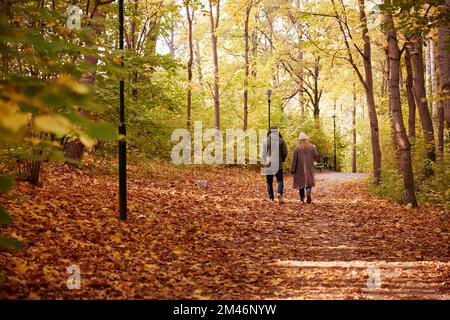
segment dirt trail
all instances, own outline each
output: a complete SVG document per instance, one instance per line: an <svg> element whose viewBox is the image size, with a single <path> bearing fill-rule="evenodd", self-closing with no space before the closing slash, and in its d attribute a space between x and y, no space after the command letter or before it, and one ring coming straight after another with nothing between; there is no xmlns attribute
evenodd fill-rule
<svg viewBox="0 0 450 320"><path fill-rule="evenodd" d="M124 223L117 220L117 179L110 174L57 168L47 169L45 187L34 189L22 183L4 200L16 223L3 231L24 241L28 247L20 252L0 252L0 270L4 270L5 283L0 291L0 298L18 298L209 299L361 299L450 298L450 267L448 223L440 209L426 205L414 210L371 195L365 188L364 175L326 173L317 175L317 186L313 191L313 205L300 204L297 191L291 189L292 177L285 177L286 199L284 205L266 201L264 177L253 171L240 168L209 169L201 168L175 168L170 165L156 164L147 167L129 167L129 221ZM80 267L82 280L80 290L67 290L67 267L73 264ZM195 185L195 179L208 179L208 188Z"/></svg>
<svg viewBox="0 0 450 320"><path fill-rule="evenodd" d="M294 260L280 260L275 263L290 279L288 288L285 292L285 298L323 298L340 299L344 298L367 299L380 298L384 299L401 298L450 298L450 267L447 243L441 241L443 257L433 255L432 248L415 237L430 232L430 226L422 225L415 211L376 198L368 194L358 180L366 178L368 175L360 174L328 173L317 176L318 186L315 191L315 203L310 207L303 205L308 226L304 228L302 235L311 245L303 248L308 252ZM310 219L306 217L309 213L315 215L314 222L308 223ZM433 231L441 231L438 227ZM408 215L412 218L409 222Z"/></svg>

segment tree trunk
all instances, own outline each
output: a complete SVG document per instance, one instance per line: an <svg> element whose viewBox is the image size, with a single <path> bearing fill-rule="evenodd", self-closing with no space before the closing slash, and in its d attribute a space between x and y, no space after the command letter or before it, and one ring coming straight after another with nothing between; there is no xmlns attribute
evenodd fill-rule
<svg viewBox="0 0 450 320"><path fill-rule="evenodd" d="M147 47L148 53L151 57L152 56L156 55L156 51L157 47L158 39L160 35L161 28L162 22L161 23L162 18L162 14L158 14L159 8L153 14L152 20L149 27L148 28L149 30L146 42L148 43ZM154 68L150 70L152 74L154 72Z"/></svg>
<svg viewBox="0 0 450 320"><path fill-rule="evenodd" d="M448 24L447 24L440 27L438 32L439 40L439 70L440 92L440 97L441 101L444 111L444 116L446 124L448 129L450 129L450 28ZM450 0L445 0L445 8L447 15L450 14Z"/></svg>
<svg viewBox="0 0 450 320"><path fill-rule="evenodd" d="M170 23L170 28L169 32L170 32L168 44L169 50L169 52L173 59L174 57L175 59L175 22L172 20ZM171 19L174 19L172 16Z"/></svg>
<svg viewBox="0 0 450 320"><path fill-rule="evenodd" d="M196 39L195 42L195 58L197 68L198 78L199 83L202 88L204 88L203 77L203 72L201 58L200 44L198 39Z"/></svg>
<svg viewBox="0 0 450 320"><path fill-rule="evenodd" d="M220 5L220 0L216 0L214 4L216 10L215 17L213 11L213 0L209 0L210 18L211 30L210 28L211 34L212 47L214 70L214 95L215 117L215 128L220 130L220 103L219 80L219 76L218 53L218 44L217 29L219 25Z"/></svg>
<svg viewBox="0 0 450 320"><path fill-rule="evenodd" d="M415 134L416 112L416 106L413 89L413 72L410 52L409 48L405 48L405 62L407 75L406 80L406 87L408 106L408 131L410 140L415 140Z"/></svg>
<svg viewBox="0 0 450 320"><path fill-rule="evenodd" d="M433 37L431 36L429 40L430 60L430 66L431 88L431 95L429 96L431 100L432 106L432 112L433 118L437 118L438 116L438 108L436 100L437 85L436 72L436 62L435 47L435 43Z"/></svg>
<svg viewBox="0 0 450 320"><path fill-rule="evenodd" d="M363 51L364 57L365 82L363 84L365 88L367 101L369 118L371 130L371 136L373 160L374 178L374 184L379 185L381 178L381 150L379 140L379 131L378 120L374 95L373 74L372 69L371 46L368 32L366 15L365 10L365 0L359 0L360 22L363 24L362 35L364 42L364 47Z"/></svg>
<svg viewBox="0 0 450 320"><path fill-rule="evenodd" d="M247 4L245 13L244 28L244 39L245 43L244 48L245 70L244 77L244 91L243 95L244 101L244 122L243 127L246 132L248 125L248 92L249 70L249 22L251 10L254 2L250 0Z"/></svg>
<svg viewBox="0 0 450 320"><path fill-rule="evenodd" d="M251 49L252 57L251 61L252 66L251 70L251 74L254 79L256 79L257 74L256 65L258 50L258 34L256 30L253 30L252 35L251 41L252 45L252 51Z"/></svg>
<svg viewBox="0 0 450 320"><path fill-rule="evenodd" d="M433 166L432 164L436 161L434 134L434 130L431 116L429 111L428 106L425 88L425 84L422 51L422 42L421 38L417 36L413 36L409 41L411 48L411 56L414 72L414 92L417 105L425 141L426 154L425 175L428 177L432 176L434 172Z"/></svg>
<svg viewBox="0 0 450 320"><path fill-rule="evenodd" d="M187 102L187 130L191 130L191 115L192 93L192 69L194 56L193 47L193 24L194 8L190 8L190 3L188 0L185 5L188 22L188 34L189 58L187 66L188 79Z"/></svg>
<svg viewBox="0 0 450 320"><path fill-rule="evenodd" d="M130 24L130 39L127 43L127 49L136 52L136 21L137 20L133 19ZM131 94L133 99L136 100L138 99L138 91L136 86L137 86L139 76L138 72L134 71L132 77ZM134 12L138 12L138 0L134 0Z"/></svg>
<svg viewBox="0 0 450 320"><path fill-rule="evenodd" d="M319 88L319 83L318 85L319 80L320 62L320 57L317 57L315 61L314 70L314 75L313 73L314 79L314 95L313 108L313 112L314 118L318 119L320 114L320 100L322 95L322 91Z"/></svg>
<svg viewBox="0 0 450 320"><path fill-rule="evenodd" d="M73 141L69 142L66 150L65 151L65 156L72 159L76 161L81 161L85 150L84 144L78 139L74 139ZM93 71L86 74L84 78L84 82L87 86L91 87L95 84L96 71ZM95 56L84 55L84 59L85 63L91 65L96 66L98 62L98 58ZM105 16L99 12L97 5L91 15L95 19L104 19ZM102 29L101 25L96 24L91 27L94 29L97 36L101 35ZM80 111L86 118L91 116L89 112L85 110Z"/></svg>
<svg viewBox="0 0 450 320"><path fill-rule="evenodd" d="M387 91L385 92L389 94L389 87L390 71L391 73L389 62L389 48L387 47L385 47L385 54L387 69L386 71L387 81L386 85ZM389 117L393 116L392 115L392 112L390 103L388 100L388 107Z"/></svg>
<svg viewBox="0 0 450 320"><path fill-rule="evenodd" d="M356 154L357 156L356 149L356 137L357 139L356 130L356 100L357 100L355 84L353 85L354 91L353 101L352 122L352 172L355 173L357 172L357 163Z"/></svg>
<svg viewBox="0 0 450 320"><path fill-rule="evenodd" d="M297 24L297 36L298 40L297 51L298 66L296 83L297 85L297 91L299 103L299 118L302 119L304 111L303 86L303 53L302 46L303 36L303 32L302 27L300 21ZM300 12L301 8L301 1L297 0L297 8Z"/></svg>
<svg viewBox="0 0 450 320"><path fill-rule="evenodd" d="M303 84L303 74L302 70L300 70L299 70L297 74L296 84L297 86L297 92L299 104L298 103L299 109L299 118L302 119L304 112L304 100L303 95L304 91ZM300 50L298 54L298 60L303 59L303 54ZM303 67L299 66L300 69Z"/></svg>
<svg viewBox="0 0 450 320"><path fill-rule="evenodd" d="M444 105L442 101L439 103L438 116L438 156L440 161L444 160L443 159L444 153L444 130L445 132L444 125Z"/></svg>
<svg viewBox="0 0 450 320"><path fill-rule="evenodd" d="M387 88L387 77L388 79L387 73L388 65L387 67L385 62L383 62L382 65L382 75L381 92L381 96L385 96L385 95L387 91L386 86Z"/></svg>
<svg viewBox="0 0 450 320"><path fill-rule="evenodd" d="M415 195L414 181L411 157L411 147L407 137L406 130L403 121L401 105L401 101L399 84L400 52L392 15L388 8L391 1L387 0L385 3L388 5L383 18L386 30L386 34L388 42L390 75L389 78L389 99L392 111L392 115L391 120L395 147L397 150L398 160L403 176L403 202L417 208L417 201Z"/></svg>
<svg viewBox="0 0 450 320"><path fill-rule="evenodd" d="M426 43L424 57L425 55L425 79L426 97L431 101L430 96L431 98L431 80L430 53L430 48L429 39L427 35L425 37L425 45ZM431 104L430 102L429 107Z"/></svg>
<svg viewBox="0 0 450 320"><path fill-rule="evenodd" d="M25 161L27 170L27 174L26 180L32 184L32 185L37 186L40 184L41 180L41 173L42 161L36 159L41 157L43 151L41 150L32 150L32 155L34 157L30 160ZM37 137L38 139L42 139L43 132L38 135L30 131L31 138L33 138ZM34 117L32 114L31 118L32 117L31 123L35 122L34 121Z"/></svg>
<svg viewBox="0 0 450 320"><path fill-rule="evenodd" d="M364 87L366 95L371 132L372 151L373 161L373 182L375 186L379 185L381 180L381 150L379 140L379 128L374 95L373 74L372 68L371 47L370 40L365 9L365 0L358 0L359 16L360 22L362 27L361 32L364 43L363 54L365 77L361 73L353 57L353 49L349 42L348 28L344 27L345 20L342 20L336 7L335 1L331 0L342 35L344 38L344 43L346 47L348 56L348 60L354 70L357 74L358 78Z"/></svg>
<svg viewBox="0 0 450 320"><path fill-rule="evenodd" d="M29 181L32 185L37 186L40 184L41 170L41 165L42 161L38 160L31 160L30 163L29 177L28 178Z"/></svg>

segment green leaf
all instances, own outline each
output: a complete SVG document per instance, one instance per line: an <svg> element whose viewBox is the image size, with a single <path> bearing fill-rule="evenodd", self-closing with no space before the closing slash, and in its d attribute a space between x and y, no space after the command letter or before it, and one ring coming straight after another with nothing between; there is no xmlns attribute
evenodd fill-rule
<svg viewBox="0 0 450 320"><path fill-rule="evenodd" d="M0 223L3 224L8 225L12 223L12 220L9 214L8 213L2 205L0 205Z"/></svg>
<svg viewBox="0 0 450 320"><path fill-rule="evenodd" d="M13 179L11 176L4 174L0 174L0 192L8 192L12 189L13 185Z"/></svg>
<svg viewBox="0 0 450 320"><path fill-rule="evenodd" d="M97 123L94 123L90 124L87 128L87 132L90 137L101 140L111 140L116 138L117 136L117 131L115 127L111 124L106 122L101 122Z"/></svg>
<svg viewBox="0 0 450 320"><path fill-rule="evenodd" d="M4 247L4 248L16 250L20 250L24 248L24 244L21 242L14 239L0 236L0 247Z"/></svg>
<svg viewBox="0 0 450 320"><path fill-rule="evenodd" d="M59 93L54 92L50 92L41 96L42 101L46 104L50 106L56 107L67 104L69 100L68 97Z"/></svg>
<svg viewBox="0 0 450 320"><path fill-rule="evenodd" d="M65 114L64 115L65 117L69 119L72 123L73 124L77 125L88 126L89 124L89 122L87 118L79 113L73 111Z"/></svg>

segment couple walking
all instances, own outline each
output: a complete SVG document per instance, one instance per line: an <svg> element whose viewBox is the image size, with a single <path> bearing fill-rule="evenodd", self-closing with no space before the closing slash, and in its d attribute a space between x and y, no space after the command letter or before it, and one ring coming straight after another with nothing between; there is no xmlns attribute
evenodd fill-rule
<svg viewBox="0 0 450 320"><path fill-rule="evenodd" d="M294 189L298 189L301 202L304 202L306 197L307 204L312 202L311 194L313 185L315 187L314 166L314 162L318 160L319 156L315 145L311 144L307 135L303 132L299 134L297 145L293 152L291 166L291 173L294 177L293 182ZM277 199L279 203L283 202L284 187L283 176L283 163L286 159L288 154L286 143L283 139L281 134L276 126L273 126L269 132L263 147L266 154L270 159L271 153L271 140L275 138L275 141L278 141L279 149L278 156L280 161L278 161L278 170L276 173L272 172L268 172L266 175L267 191L269 199L273 202L274 198L273 181L275 175L277 182Z"/></svg>

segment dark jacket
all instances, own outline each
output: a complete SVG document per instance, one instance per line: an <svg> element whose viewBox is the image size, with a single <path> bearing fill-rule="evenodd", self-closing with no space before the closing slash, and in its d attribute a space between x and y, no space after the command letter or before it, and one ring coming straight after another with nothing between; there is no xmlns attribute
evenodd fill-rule
<svg viewBox="0 0 450 320"><path fill-rule="evenodd" d="M278 154L280 158L280 161L278 161L280 170L283 166L283 162L286 160L288 153L287 146L285 142L282 137L281 133L277 132L279 136L279 152ZM265 141L264 140L262 151L262 159L265 161L270 160L272 159L268 159L271 157L272 153L270 149L271 149L271 135L269 132L268 137ZM270 162L265 166L270 166L271 161Z"/></svg>

